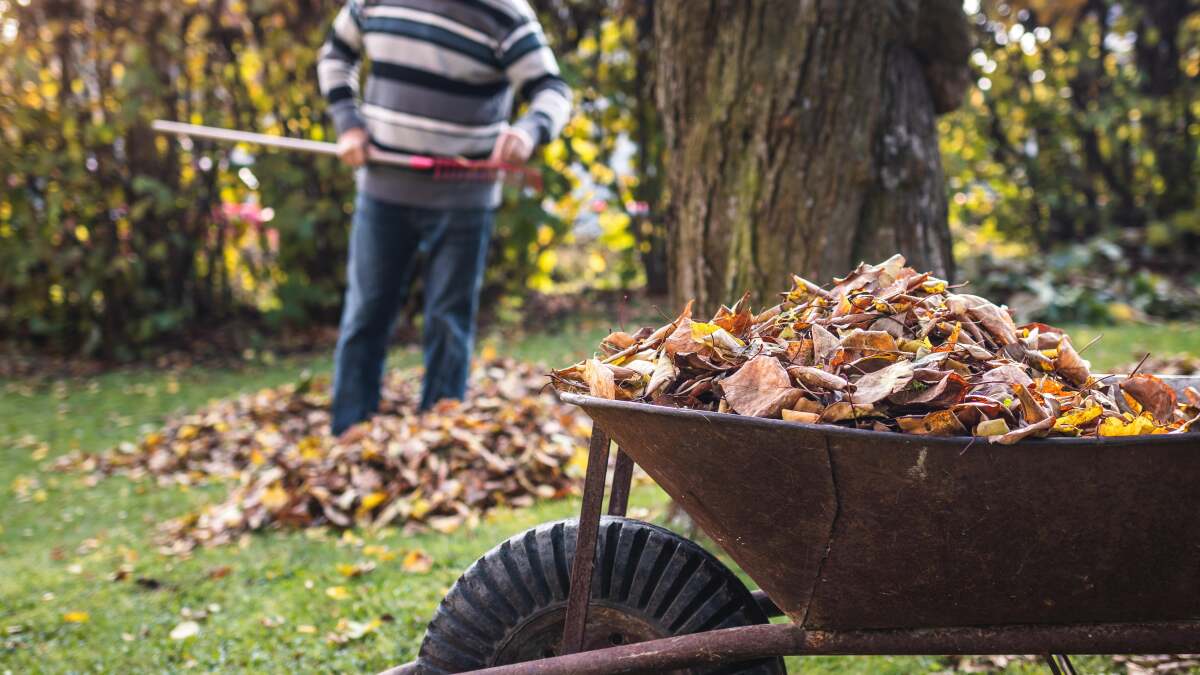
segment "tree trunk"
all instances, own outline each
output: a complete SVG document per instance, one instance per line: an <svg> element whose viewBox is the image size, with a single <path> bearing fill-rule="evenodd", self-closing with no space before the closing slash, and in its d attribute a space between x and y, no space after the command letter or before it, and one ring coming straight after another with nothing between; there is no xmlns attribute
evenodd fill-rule
<svg viewBox="0 0 1200 675"><path fill-rule="evenodd" d="M847 271L860 260L878 261L900 251L916 266L948 276L953 273L935 114L956 107L967 83L968 33L960 3L949 0L894 0L886 2L715 0L706 4L683 2L658 3L655 21L658 48L657 95L666 137L670 273L675 304L693 298L704 312L736 299L747 289L762 303L789 286L792 272L819 282Z"/></svg>
<svg viewBox="0 0 1200 675"><path fill-rule="evenodd" d="M662 133L655 104L655 62L657 50L654 38L654 11L657 0L639 0L635 5L636 31L634 88L636 92L636 113L637 120L635 138L637 148L635 159L638 181L634 191L635 198L650 207L638 215L633 226L646 279L645 291L649 297L663 297L668 294L670 287L665 223L657 210L662 201L663 175Z"/></svg>

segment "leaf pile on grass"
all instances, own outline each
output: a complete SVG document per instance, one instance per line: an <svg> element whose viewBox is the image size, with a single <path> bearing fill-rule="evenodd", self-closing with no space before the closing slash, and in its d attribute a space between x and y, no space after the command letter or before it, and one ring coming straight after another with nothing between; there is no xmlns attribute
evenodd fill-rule
<svg viewBox="0 0 1200 675"><path fill-rule="evenodd" d="M167 552L183 553L198 545L223 545L245 532L276 525L288 527L409 525L449 532L497 505L528 506L536 498L557 498L573 491L578 473L576 459L590 430L586 417L558 401L544 387L544 372L511 360L493 360L474 369L467 402L444 401L426 413L417 413L419 379L414 371L391 372L385 380L379 414L339 441L329 435L329 385L324 377L213 403L196 413L181 416L132 444L98 455L76 455L60 461L58 467L80 469L102 475L118 473L134 477L153 477L164 483L191 484L220 478L235 483L225 501L164 524Z"/></svg>
<svg viewBox="0 0 1200 675"><path fill-rule="evenodd" d="M732 307L723 307L707 322L693 321L691 303L675 320L655 330L611 334L600 344L600 355L551 374L557 389L608 398L808 423L820 423L922 435L981 436L1006 445L1029 437L1129 435L1188 431L1200 416L1200 392L1190 388L1181 395L1155 375L1138 374L1117 383L1096 377L1063 330L1039 322L1016 326L1008 310L978 296L953 291L946 281L910 268L899 254L877 265L860 264L852 273L824 288L797 276L779 304L754 314L745 296Z"/></svg>

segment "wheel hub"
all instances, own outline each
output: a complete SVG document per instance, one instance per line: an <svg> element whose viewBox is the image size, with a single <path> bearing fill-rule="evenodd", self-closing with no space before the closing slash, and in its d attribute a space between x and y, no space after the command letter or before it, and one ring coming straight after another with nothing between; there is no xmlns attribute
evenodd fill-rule
<svg viewBox="0 0 1200 675"><path fill-rule="evenodd" d="M669 637L671 635L624 608L594 602L589 607L586 631L584 636L583 651L589 651ZM498 651L494 665L504 665L557 656L564 628L565 606L558 606L533 617L512 633ZM677 670L669 672L684 675L691 675L692 670Z"/></svg>

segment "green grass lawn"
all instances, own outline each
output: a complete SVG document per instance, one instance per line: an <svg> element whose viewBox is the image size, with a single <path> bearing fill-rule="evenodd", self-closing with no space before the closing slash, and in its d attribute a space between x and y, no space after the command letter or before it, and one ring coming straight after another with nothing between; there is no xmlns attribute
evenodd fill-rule
<svg viewBox="0 0 1200 675"><path fill-rule="evenodd" d="M153 535L158 523L222 496L226 486L180 487L112 478L90 487L81 474L48 472L45 465L56 456L74 449L97 451L137 437L175 411L191 409L211 400L295 380L302 371L329 371L328 356L291 358L232 371L197 368L176 372L148 369L119 371L79 381L46 383L0 382L0 649L0 672L155 672L194 669L201 671L376 671L412 658L431 611L461 570L499 541L539 522L573 516L577 500L544 503L522 511L497 511L475 530L409 537L392 528L376 533L356 531L344 536L332 531L278 532L244 538L239 545L199 551L186 560L158 554ZM1170 353L1200 350L1191 326L1104 328L1105 338L1086 352L1098 372L1135 359L1134 352ZM589 325L572 332L483 340L501 353L557 366L589 352L607 331L603 325ZM927 672L946 667L933 658L823 658L803 660L806 673ZM381 622L375 631L340 646L327 639L341 621ZM420 548L435 562L428 573L405 572L401 562L405 553ZM634 504L660 514L665 500L657 489L643 486L635 492ZM375 561L375 571L353 579L342 575L337 565ZM199 634L184 640L171 639L171 630L188 619L199 624ZM415 365L420 358L414 350L398 350L392 357L393 366ZM1076 344L1086 344L1098 329L1079 328ZM1031 666L1019 666L1012 672L1039 671Z"/></svg>

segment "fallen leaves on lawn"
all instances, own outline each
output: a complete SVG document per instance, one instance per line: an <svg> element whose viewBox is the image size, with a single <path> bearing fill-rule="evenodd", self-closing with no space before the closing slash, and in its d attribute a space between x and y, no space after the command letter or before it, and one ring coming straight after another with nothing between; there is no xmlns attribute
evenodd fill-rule
<svg viewBox="0 0 1200 675"><path fill-rule="evenodd" d="M907 266L899 254L877 265L861 264L850 274L824 287L796 276L780 303L756 314L745 296L731 307L722 306L709 322L695 321L691 302L675 320L659 328L611 335L602 342L596 357L553 372L550 379L558 390L667 406L922 435L978 435L1001 445L1044 436L1095 436L1185 432L1200 423L1200 392L1186 390L1177 394L1167 383L1151 375L1136 375L1118 384L1092 375L1090 367L1063 330L1039 322L1016 326L1007 309L978 296L955 292L947 282Z"/></svg>
<svg viewBox="0 0 1200 675"><path fill-rule="evenodd" d="M341 618L338 622L334 631L327 635L327 639L331 644L342 645L348 642L360 639L376 631L383 624L379 618L364 622L359 622Z"/></svg>
<svg viewBox="0 0 1200 675"><path fill-rule="evenodd" d="M219 565L211 568L206 571L205 576L211 580L219 580L229 575L232 571L232 567L228 565Z"/></svg>
<svg viewBox="0 0 1200 675"><path fill-rule="evenodd" d="M337 571L344 576L350 578L362 576L371 572L376 568L376 563L368 561L362 561L354 564L346 563L340 563L336 565Z"/></svg>
<svg viewBox="0 0 1200 675"><path fill-rule="evenodd" d="M269 527L334 527L403 525L446 532L477 522L481 514L497 506L525 507L538 498L560 498L576 489L578 473L572 459L586 451L583 441L591 430L585 416L544 390L544 375L532 366L504 358L480 364L473 372L467 402L443 401L428 412L417 413L419 378L413 370L393 372L385 378L380 413L340 441L329 436L329 388L327 379L306 378L299 383L216 402L195 413L176 418L139 441L101 454L72 454L57 462L57 468L88 471L95 475L123 474L134 478L151 477L163 484L190 485L219 479L234 484L225 501L163 524L165 553L186 553L197 545L218 545L234 541L244 533Z"/></svg>
<svg viewBox="0 0 1200 675"><path fill-rule="evenodd" d="M200 632L200 625L195 621L188 620L182 622L177 625L170 631L169 636L172 640L183 640L197 636Z"/></svg>
<svg viewBox="0 0 1200 675"><path fill-rule="evenodd" d="M402 562L403 569L407 572L420 574L429 572L432 568L433 560L429 555L422 550L418 549L414 549L405 555Z"/></svg>

